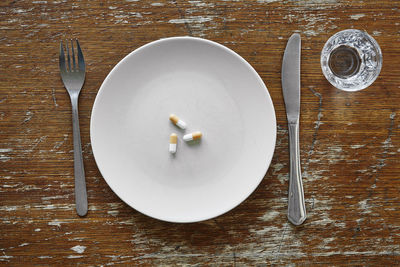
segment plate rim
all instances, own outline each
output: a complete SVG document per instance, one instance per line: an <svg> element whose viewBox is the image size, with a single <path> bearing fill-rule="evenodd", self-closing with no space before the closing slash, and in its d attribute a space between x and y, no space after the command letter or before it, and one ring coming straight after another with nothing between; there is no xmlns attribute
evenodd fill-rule
<svg viewBox="0 0 400 267"><path fill-rule="evenodd" d="M193 223L200 222L215 218L227 213L243 203L246 199L250 197L259 186L267 173L270 166L276 150L277 128L277 124L275 108L267 87L263 80L258 73L250 63L237 53L231 49L221 44L214 41L198 37L186 36L175 36L171 37L161 38L145 44L135 49L120 60L111 70L107 75L96 94L95 101L94 101L90 116L90 138L93 155L96 165L102 177L115 195L127 205L133 209L149 217L162 221L173 223ZM132 206L119 195L103 174L103 173L96 157L95 149L93 145L93 115L96 109L99 96L104 89L106 84L112 75L118 68L122 64L135 54L148 47L164 42L174 41L175 40L193 40L206 43L212 46L216 46L222 49L238 59L247 66L248 69L255 74L255 76L264 89L265 99L269 103L272 108L273 118L273 148L271 156L269 160L267 159L263 169L263 173L261 177L259 177L257 182L254 187L249 190L248 194L244 194L244 198L241 198L230 207L211 216L199 216L194 219L179 220L171 218L160 218L152 215L147 212Z"/></svg>

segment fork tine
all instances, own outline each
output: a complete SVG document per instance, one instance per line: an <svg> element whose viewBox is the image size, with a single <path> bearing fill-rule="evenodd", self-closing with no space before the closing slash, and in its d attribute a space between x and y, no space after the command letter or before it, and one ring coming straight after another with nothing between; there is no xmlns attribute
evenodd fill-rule
<svg viewBox="0 0 400 267"><path fill-rule="evenodd" d="M61 39L60 44L59 61L59 66L61 71L64 72L66 71L65 66L65 56L63 47L63 43Z"/></svg>
<svg viewBox="0 0 400 267"><path fill-rule="evenodd" d="M78 61L79 71L85 72L85 64L83 54L79 44L78 39L75 39L77 44L78 56Z"/></svg>
<svg viewBox="0 0 400 267"><path fill-rule="evenodd" d="M68 40L66 40L66 45L67 55L68 59L67 57L68 65L68 71L71 72L71 68L70 55L68 43Z"/></svg>
<svg viewBox="0 0 400 267"><path fill-rule="evenodd" d="M75 60L75 55L73 41L74 40L70 39L72 51L72 55L73 67L72 65L74 73L76 70L77 72Z"/></svg>

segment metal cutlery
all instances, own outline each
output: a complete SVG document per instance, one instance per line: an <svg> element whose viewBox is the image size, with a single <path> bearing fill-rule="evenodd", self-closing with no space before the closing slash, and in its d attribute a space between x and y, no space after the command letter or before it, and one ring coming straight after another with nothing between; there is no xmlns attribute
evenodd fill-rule
<svg viewBox="0 0 400 267"><path fill-rule="evenodd" d="M283 58L281 78L283 95L284 99L287 116L289 133L290 167L289 183L288 202L288 220L295 225L300 225L306 220L306 213L301 172L299 146L299 126L300 104L300 66L301 44L301 38L299 34L295 33L289 39L284 54Z"/></svg>
<svg viewBox="0 0 400 267"><path fill-rule="evenodd" d="M76 209L79 216L86 216L88 208L85 176L82 153L78 109L78 100L80 92L85 80L85 64L83 55L78 41L76 38L77 60L76 59L74 45L74 40L66 40L66 45L65 49L67 54L67 62L66 62L64 50L62 41L60 42L59 63L60 72L62 80L71 100L72 108L73 139L74 149L74 166L75 188L75 197ZM68 42L70 41L71 49L69 47ZM70 49L72 54L70 56Z"/></svg>

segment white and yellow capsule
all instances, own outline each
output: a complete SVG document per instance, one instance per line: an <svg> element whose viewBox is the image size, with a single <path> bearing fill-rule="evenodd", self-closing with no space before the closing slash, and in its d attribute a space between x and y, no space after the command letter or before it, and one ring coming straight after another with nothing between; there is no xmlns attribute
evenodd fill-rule
<svg viewBox="0 0 400 267"><path fill-rule="evenodd" d="M170 136L169 152L173 154L175 154L177 149L177 135L174 133L173 132Z"/></svg>
<svg viewBox="0 0 400 267"><path fill-rule="evenodd" d="M183 138L183 140L187 142L190 141L197 140L201 139L202 135L202 133L198 131L199 132L196 132L184 135Z"/></svg>
<svg viewBox="0 0 400 267"><path fill-rule="evenodd" d="M187 128L186 127L186 123L184 122L175 115L173 114L172 113L169 117L169 118L173 124L174 124L180 128L183 129Z"/></svg>

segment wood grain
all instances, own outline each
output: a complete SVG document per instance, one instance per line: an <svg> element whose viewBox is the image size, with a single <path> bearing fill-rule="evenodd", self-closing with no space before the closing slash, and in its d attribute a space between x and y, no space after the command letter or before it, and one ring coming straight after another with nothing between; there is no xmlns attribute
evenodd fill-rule
<svg viewBox="0 0 400 267"><path fill-rule="evenodd" d="M363 265L392 266L400 264L400 132L399 115L400 87L400 1L281 0L213 1L200 0L186 1L64 1L5 1L0 2L0 229L0 263L13 266L42 265L200 265L232 266L301 265ZM182 35L202 37L221 43L239 53L258 71L268 88L275 106L278 125L277 144L272 164L258 189L242 204L230 212L213 220L191 224L172 224L151 219L126 206L111 190L100 175L92 155L89 133L90 112L98 89L113 66L131 51L153 40ZM288 145L286 120L280 82L281 62L287 39L294 31L302 34L301 151L301 160L308 218L303 226L295 227L286 220L288 177ZM322 75L319 60L322 46L333 33L346 28L364 29L375 38L381 46L384 64L380 76L372 86L360 92L346 93L333 88ZM89 214L80 219L75 213L74 194L71 112L70 101L59 77L58 62L58 47L60 39L79 37L87 64L86 82L80 97L80 122L89 201Z"/></svg>

